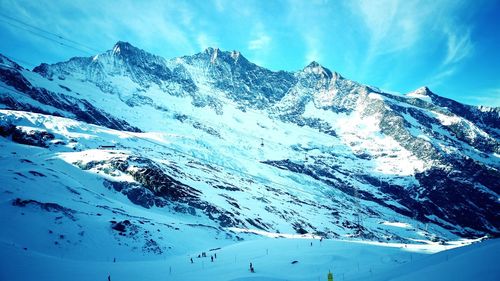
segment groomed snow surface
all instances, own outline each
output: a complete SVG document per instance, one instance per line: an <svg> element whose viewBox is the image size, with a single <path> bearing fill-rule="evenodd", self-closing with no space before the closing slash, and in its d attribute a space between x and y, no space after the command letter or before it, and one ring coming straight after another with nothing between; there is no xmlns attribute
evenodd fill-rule
<svg viewBox="0 0 500 281"><path fill-rule="evenodd" d="M333 240L269 238L256 238L244 242L240 242L212 251L206 248L207 257L197 258L199 252L195 252L153 260L138 260L130 261L128 257L119 256L115 259L111 255L104 261L67 259L63 256L50 256L1 242L0 249L3 258L0 280L51 280L107 280L108 274L112 280L271 280L327 280L328 271L332 271L335 280L396 280L401 281L440 280L499 280L500 270L497 263L499 259L500 243L499 239L486 241L433 254L428 253L454 246L430 245L422 246L356 242ZM251 273L249 269L250 261L255 269L255 273ZM218 255L212 263L210 256ZM189 262L192 256L193 263Z"/></svg>

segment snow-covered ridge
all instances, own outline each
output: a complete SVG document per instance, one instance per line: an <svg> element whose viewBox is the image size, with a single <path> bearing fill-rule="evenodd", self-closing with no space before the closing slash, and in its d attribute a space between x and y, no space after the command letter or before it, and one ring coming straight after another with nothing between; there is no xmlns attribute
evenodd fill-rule
<svg viewBox="0 0 500 281"><path fill-rule="evenodd" d="M373 239L404 241L421 238L446 240L461 236L498 235L496 180L499 166L498 119L493 112L451 103L422 87L415 95L433 97L429 103L410 96L392 95L350 80L316 63L296 72L271 71L251 63L242 54L210 48L201 53L168 60L146 52L125 42L118 42L111 50L89 58L77 58L51 65L44 64L32 70L2 70L2 83L10 90L0 91L7 138L26 141L41 134L26 135L26 130L15 129L31 118L11 110L42 113L36 117L44 121L29 125L34 129L46 131L65 144L58 144L54 141L44 142L49 152L86 173L113 183L99 186L117 191L119 198L151 208L165 208L168 202L173 204L168 211L183 210L187 213L206 216L212 227L229 226L244 228L257 228L267 232L309 232L334 237L363 237ZM88 131L68 134L67 120L49 117L55 115L79 121L78 125ZM170 186L182 187L187 197L167 195ZM412 226L405 229L383 224L384 221L397 221ZM111 144L116 151L101 151ZM472 219L461 214L471 214L482 219ZM421 232L427 223L429 231Z"/></svg>
<svg viewBox="0 0 500 281"><path fill-rule="evenodd" d="M432 99L430 90L426 86L419 88L416 90L405 95L408 97L416 98L420 99L429 103L432 103Z"/></svg>

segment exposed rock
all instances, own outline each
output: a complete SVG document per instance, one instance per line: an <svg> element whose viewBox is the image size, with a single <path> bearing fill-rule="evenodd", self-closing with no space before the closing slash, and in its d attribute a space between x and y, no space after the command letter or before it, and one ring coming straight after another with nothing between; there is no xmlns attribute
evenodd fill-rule
<svg viewBox="0 0 500 281"><path fill-rule="evenodd" d="M43 147L49 147L49 142L56 137L52 134L47 132L47 131L27 129L20 127L16 127L12 133L12 140L18 143L34 146Z"/></svg>

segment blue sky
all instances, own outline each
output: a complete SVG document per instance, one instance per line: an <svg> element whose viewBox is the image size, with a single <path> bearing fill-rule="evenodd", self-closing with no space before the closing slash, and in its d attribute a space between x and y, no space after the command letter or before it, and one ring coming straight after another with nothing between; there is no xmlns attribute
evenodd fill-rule
<svg viewBox="0 0 500 281"><path fill-rule="evenodd" d="M117 40L127 41L145 50L168 58L197 53L209 46L219 47L224 50L238 50L251 61L273 70L298 70L314 60L350 79L390 91L404 93L425 85L438 94L469 104L500 106L500 5L500 1L489 0L437 0L415 1L406 0L300 1L214 1L94 1L36 1L0 0L0 53L13 57L29 68L42 62L58 62L74 56L87 56L110 49ZM7 16L76 41L92 48L78 46L78 50L66 47L38 35L51 36L6 17Z"/></svg>

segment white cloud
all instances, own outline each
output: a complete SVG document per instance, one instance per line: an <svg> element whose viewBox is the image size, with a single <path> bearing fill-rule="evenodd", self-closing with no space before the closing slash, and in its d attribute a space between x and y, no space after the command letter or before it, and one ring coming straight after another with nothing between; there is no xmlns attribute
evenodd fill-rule
<svg viewBox="0 0 500 281"><path fill-rule="evenodd" d="M321 48L320 39L319 41L318 36L314 36L314 33L313 33L309 35L305 35L304 38L306 45L307 49L306 50L305 60L304 64L309 64L310 62L315 61L320 62L321 60L321 51L320 53Z"/></svg>
<svg viewBox="0 0 500 281"><path fill-rule="evenodd" d="M183 2L173 2L168 5L161 5L161 2L146 2L126 1L120 2L118 10L115 2L105 1L97 5L84 1L75 0L62 5L56 1L49 1L42 5L38 2L27 2L11 1L5 5L10 13L15 14L17 18L39 27L53 32L99 49L111 48L113 43L119 40L125 40L144 48L156 48L156 52L161 52L161 45L168 46L177 53L190 53L194 51L189 27L193 26L194 13ZM69 18L67 14L77 14ZM61 47L55 45L54 50Z"/></svg>
<svg viewBox="0 0 500 281"><path fill-rule="evenodd" d="M258 37L248 42L248 49L251 50L258 50L267 48L271 42L271 37L266 34L262 33L260 33Z"/></svg>
<svg viewBox="0 0 500 281"><path fill-rule="evenodd" d="M422 84L424 84L431 87L434 87L439 85L442 84L445 79L451 76L457 71L457 67L451 66L453 67L442 67L438 68L438 71L433 73L429 79Z"/></svg>
<svg viewBox="0 0 500 281"><path fill-rule="evenodd" d="M496 88L490 88L480 91L480 95L474 95L470 96L468 95L464 95L464 99L473 104L479 105L483 105L491 107L500 107L500 87Z"/></svg>
<svg viewBox="0 0 500 281"><path fill-rule="evenodd" d="M464 30L459 29L456 26L452 32L451 28L445 28L444 32L447 36L447 53L442 65L447 65L456 63L469 56L473 49L473 44L471 40L471 36L470 29Z"/></svg>
<svg viewBox="0 0 500 281"><path fill-rule="evenodd" d="M454 75L459 69L459 63L470 56L474 48L474 43L471 37L471 28L464 19L457 16L467 8L466 1L460 0L448 1L444 0L431 2L418 0L410 1L386 0L375 1L367 0L351 1L349 6L352 14L360 20L364 25L368 40L368 47L360 67L360 77L371 76L371 72L380 62L383 66L387 59L393 59L403 55L407 60L430 56L428 53L443 49L442 60L436 59L427 62L433 71L428 71L429 75L425 84L430 85L441 84ZM412 65L404 64L396 67L408 69ZM391 75L385 79L395 79ZM387 83L382 80L381 84Z"/></svg>
<svg viewBox="0 0 500 281"><path fill-rule="evenodd" d="M327 3L315 1L306 2L290 0L288 1L289 11L287 16L289 24L295 28L301 42L305 48L304 58L303 58L305 66L312 61L316 61L320 62L324 53L324 42L321 40L331 36L324 28L324 20L332 17L330 16L325 8Z"/></svg>
<svg viewBox="0 0 500 281"><path fill-rule="evenodd" d="M202 51L209 47L216 47L219 45L216 40L204 33L201 33L197 36L196 40L199 47Z"/></svg>

